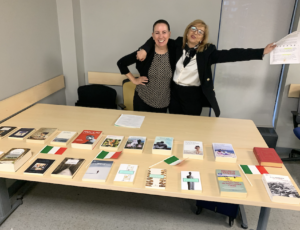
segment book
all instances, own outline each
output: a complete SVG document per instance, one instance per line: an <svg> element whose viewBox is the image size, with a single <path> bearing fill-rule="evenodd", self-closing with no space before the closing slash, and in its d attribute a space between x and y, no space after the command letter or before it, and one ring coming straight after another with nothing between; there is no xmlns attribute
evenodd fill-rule
<svg viewBox="0 0 300 230"><path fill-rule="evenodd" d="M117 136L111 135L107 135L106 137L100 146L100 150L101 149L109 151L117 151L123 140L124 136Z"/></svg>
<svg viewBox="0 0 300 230"><path fill-rule="evenodd" d="M140 128L145 118L145 116L130 115L126 114L122 114L118 119L115 124L115 126L131 128Z"/></svg>
<svg viewBox="0 0 300 230"><path fill-rule="evenodd" d="M152 154L168 155L172 155L173 139L172 137L163 137L157 136L154 141L153 149L152 150Z"/></svg>
<svg viewBox="0 0 300 230"><path fill-rule="evenodd" d="M215 161L220 162L227 162L234 163L237 161L237 157L231 144L223 143L213 143L213 150L215 158Z"/></svg>
<svg viewBox="0 0 300 230"><path fill-rule="evenodd" d="M66 148L60 147L48 146L48 145L44 147L40 152L40 153L47 154L61 155L68 149Z"/></svg>
<svg viewBox="0 0 300 230"><path fill-rule="evenodd" d="M58 177L60 177L72 179L78 171L83 164L85 160L84 159L74 158L65 158L57 167L52 173L51 176Z"/></svg>
<svg viewBox="0 0 300 230"><path fill-rule="evenodd" d="M4 137L17 128L18 127L6 126L1 126L0 129L0 139L4 138Z"/></svg>
<svg viewBox="0 0 300 230"><path fill-rule="evenodd" d="M201 183L200 174L198 171L181 171L181 191L184 192L188 192L193 193L198 192L202 192L202 187Z"/></svg>
<svg viewBox="0 0 300 230"><path fill-rule="evenodd" d="M84 149L88 149L90 150L94 149L94 148L100 140L102 135L102 131L87 130L83 130L79 135L71 144L72 148Z"/></svg>
<svg viewBox="0 0 300 230"><path fill-rule="evenodd" d="M82 180L82 181L101 182L105 182L111 169L113 162L114 161L107 161L93 160L90 165L83 177Z"/></svg>
<svg viewBox="0 0 300 230"><path fill-rule="evenodd" d="M29 135L36 130L33 128L22 128L18 130L9 136L8 139L19 140L23 140Z"/></svg>
<svg viewBox="0 0 300 230"><path fill-rule="evenodd" d="M31 150L27 148L12 148L6 153L1 155L0 162L0 171L12 172L16 172L25 162L31 158L32 154Z"/></svg>
<svg viewBox="0 0 300 230"><path fill-rule="evenodd" d="M117 152L108 152L103 150L94 158L97 159L118 159L122 152L123 151Z"/></svg>
<svg viewBox="0 0 300 230"><path fill-rule="evenodd" d="M247 191L244 184L241 176L238 170L216 170L216 174L220 192L221 197L222 196L235 197L247 197Z"/></svg>
<svg viewBox="0 0 300 230"><path fill-rule="evenodd" d="M124 152L135 153L142 153L145 145L146 139L146 137L134 136L129 136L127 141L123 150Z"/></svg>
<svg viewBox="0 0 300 230"><path fill-rule="evenodd" d="M31 174L43 176L44 174L51 166L55 161L56 160L47 159L43 159L37 158L24 172L24 174Z"/></svg>
<svg viewBox="0 0 300 230"><path fill-rule="evenodd" d="M78 132L66 131L62 131L49 143L52 145L67 146L70 142L75 136L77 133Z"/></svg>
<svg viewBox="0 0 300 230"><path fill-rule="evenodd" d="M255 156L258 161L259 165L267 167L277 167L281 168L283 164L282 160L280 158L276 152L275 149L271 148L264 148L254 147L253 150Z"/></svg>
<svg viewBox="0 0 300 230"><path fill-rule="evenodd" d="M26 142L33 143L45 144L45 143L50 136L54 134L54 131L55 133L57 129L55 128L41 128L27 138L26 141Z"/></svg>
<svg viewBox="0 0 300 230"><path fill-rule="evenodd" d="M114 180L114 183L134 183L134 181L138 167L138 165L126 164L121 164L118 170Z"/></svg>
<svg viewBox="0 0 300 230"><path fill-rule="evenodd" d="M203 160L203 144L202 142L194 141L184 141L183 156L184 158L188 158L195 159Z"/></svg>
<svg viewBox="0 0 300 230"><path fill-rule="evenodd" d="M161 189L165 190L166 186L167 169L166 171L166 169L150 168L149 167L147 174L146 182L146 186L144 187L148 188L157 189Z"/></svg>
<svg viewBox="0 0 300 230"><path fill-rule="evenodd" d="M288 176L277 175L269 174L263 174L262 179L264 185L271 200L271 201L281 203L296 204L300 204L300 197L298 192L292 183Z"/></svg>

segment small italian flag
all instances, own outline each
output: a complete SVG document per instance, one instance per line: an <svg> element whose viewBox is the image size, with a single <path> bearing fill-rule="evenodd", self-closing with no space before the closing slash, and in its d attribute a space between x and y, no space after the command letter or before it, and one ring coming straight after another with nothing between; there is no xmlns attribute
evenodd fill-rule
<svg viewBox="0 0 300 230"><path fill-rule="evenodd" d="M174 156L172 156L164 160L164 162L170 165L177 165L184 161L185 160L180 160L180 159Z"/></svg>
<svg viewBox="0 0 300 230"><path fill-rule="evenodd" d="M117 152L112 152L102 151L95 157L98 159L117 159L120 155L122 152L123 151Z"/></svg>
<svg viewBox="0 0 300 230"><path fill-rule="evenodd" d="M45 146L40 152L40 153L49 154L61 155L68 149L66 148L58 147L50 146Z"/></svg>
<svg viewBox="0 0 300 230"><path fill-rule="evenodd" d="M256 165L240 165L245 174L268 174L267 170L262 166Z"/></svg>

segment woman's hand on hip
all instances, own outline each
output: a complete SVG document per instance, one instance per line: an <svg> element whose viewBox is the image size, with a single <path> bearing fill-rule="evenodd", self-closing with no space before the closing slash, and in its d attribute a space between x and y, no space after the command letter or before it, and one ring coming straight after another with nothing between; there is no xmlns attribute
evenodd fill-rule
<svg viewBox="0 0 300 230"><path fill-rule="evenodd" d="M142 77L135 78L134 82L133 83L133 84L138 85L145 85L145 83L148 83L148 78L144 76L140 76Z"/></svg>
<svg viewBox="0 0 300 230"><path fill-rule="evenodd" d="M145 50L141 49L142 50L137 51L137 55L136 56L137 60L142 61L144 61L145 60L147 56L147 52Z"/></svg>
<svg viewBox="0 0 300 230"><path fill-rule="evenodd" d="M264 54L265 56L265 54L269 54L270 52L274 50L277 45L274 43L270 43L272 44L269 44L265 47L263 55Z"/></svg>

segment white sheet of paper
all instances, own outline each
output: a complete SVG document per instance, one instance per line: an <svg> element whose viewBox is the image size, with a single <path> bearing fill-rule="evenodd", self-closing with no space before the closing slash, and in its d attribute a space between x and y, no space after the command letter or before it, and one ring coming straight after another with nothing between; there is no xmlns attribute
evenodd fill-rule
<svg viewBox="0 0 300 230"><path fill-rule="evenodd" d="M122 114L118 120L116 121L115 126L118 126L132 128L140 128L145 118L145 116L129 115Z"/></svg>
<svg viewBox="0 0 300 230"><path fill-rule="evenodd" d="M283 38L277 42L276 43L277 47L270 53L270 64L295 64L300 63L300 32L296 31L292 33Z"/></svg>
<svg viewBox="0 0 300 230"><path fill-rule="evenodd" d="M76 165L79 161L80 160L74 160L71 159L67 160L65 164L72 164Z"/></svg>

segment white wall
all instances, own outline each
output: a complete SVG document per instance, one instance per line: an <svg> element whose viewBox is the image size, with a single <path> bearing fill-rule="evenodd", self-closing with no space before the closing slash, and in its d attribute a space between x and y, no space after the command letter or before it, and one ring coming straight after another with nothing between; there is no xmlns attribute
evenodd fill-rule
<svg viewBox="0 0 300 230"><path fill-rule="evenodd" d="M0 100L2 100L62 74L62 66L57 14L56 5L55 0L0 0L0 29L1 33L0 40ZM44 100L44 102L56 104L65 104L65 100L64 89L54 95Z"/></svg>

